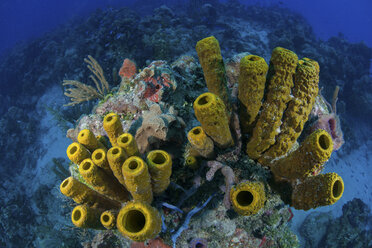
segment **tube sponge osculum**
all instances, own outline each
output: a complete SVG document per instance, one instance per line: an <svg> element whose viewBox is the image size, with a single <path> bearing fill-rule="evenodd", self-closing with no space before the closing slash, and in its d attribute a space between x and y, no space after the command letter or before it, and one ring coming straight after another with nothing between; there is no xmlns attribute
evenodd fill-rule
<svg viewBox="0 0 372 248"><path fill-rule="evenodd" d="M321 170L324 164L330 157L333 150L333 145L331 136L325 131L321 129L315 131L306 138L300 145L298 149L291 153L287 156L278 160L270 167L272 172L277 180L293 180L302 179L306 177L311 176L318 174Z"/></svg>
<svg viewBox="0 0 372 248"><path fill-rule="evenodd" d="M122 206L119 202L109 199L98 193L79 181L72 177L68 177L61 183L60 188L61 193L68 197L73 199L76 203L81 204L85 204L92 207L96 208L107 209L118 209Z"/></svg>
<svg viewBox="0 0 372 248"><path fill-rule="evenodd" d="M77 227L82 228L105 229L104 228L100 221L100 217L103 211L104 210L89 207L85 205L77 205L73 210L71 216L72 223Z"/></svg>
<svg viewBox="0 0 372 248"><path fill-rule="evenodd" d="M91 152L99 148L106 149L104 145L99 141L98 140L93 133L93 132L88 129L84 129L80 131L77 138L78 142L83 145Z"/></svg>
<svg viewBox="0 0 372 248"><path fill-rule="evenodd" d="M114 178L109 176L100 168L94 164L92 160L88 158L82 161L79 167L79 172L84 179L98 192L108 197L120 202L125 202L130 199L128 191Z"/></svg>
<svg viewBox="0 0 372 248"><path fill-rule="evenodd" d="M264 204L266 200L265 191L263 183L259 182L243 182L233 187L230 191L230 198L233 208L238 214L246 216L256 214L260 209L264 207Z"/></svg>
<svg viewBox="0 0 372 248"><path fill-rule="evenodd" d="M166 190L170 183L170 178L172 171L172 160L170 155L166 152L162 150L154 150L150 152L149 152L147 156L147 162L150 175L151 175L152 189L155 194L159 194Z"/></svg>
<svg viewBox="0 0 372 248"><path fill-rule="evenodd" d="M122 167L122 173L125 181L125 185L135 201L140 201L144 202L151 203L153 199L153 193L152 191L150 175L148 170L148 166L142 158L136 156L132 156L125 161Z"/></svg>
<svg viewBox="0 0 372 248"><path fill-rule="evenodd" d="M109 113L104 117L103 124L104 129L106 132L112 145L113 146L117 146L117 139L123 132L122 123L121 125L120 117L115 113Z"/></svg>
<svg viewBox="0 0 372 248"><path fill-rule="evenodd" d="M115 229L116 227L116 222L118 211L112 210L107 210L102 213L100 217L101 224L107 229Z"/></svg>
<svg viewBox="0 0 372 248"><path fill-rule="evenodd" d="M294 187L292 194L292 201L291 205L296 209L308 210L312 208L316 208L322 206L331 205L338 201L342 196L344 189L344 183L342 179L338 174L334 173L328 173L306 178L304 181L303 181Z"/></svg>
<svg viewBox="0 0 372 248"><path fill-rule="evenodd" d="M207 86L208 90L214 94L220 97L224 103L228 111L230 111L230 103L229 101L225 68L218 40L214 36L210 36L201 40L196 43L196 49L201 66L203 70L204 76Z"/></svg>
<svg viewBox="0 0 372 248"><path fill-rule="evenodd" d="M190 143L192 147L197 153L203 157L207 158L211 158L214 154L214 145L212 139L207 136L202 128L203 127L198 126L196 127L195 127L189 131L187 136Z"/></svg>
<svg viewBox="0 0 372 248"><path fill-rule="evenodd" d="M216 143L219 147L225 148L233 145L234 143L229 127L229 121L225 106L222 100L216 95L212 93L208 92L202 94L195 100L193 105L196 118L200 122L203 129Z"/></svg>
<svg viewBox="0 0 372 248"><path fill-rule="evenodd" d="M72 162L76 164L80 164L84 159L89 158L91 157L89 150L79 143L77 142L73 142L75 143L70 144L67 149L66 152L68 157Z"/></svg>
<svg viewBox="0 0 372 248"><path fill-rule="evenodd" d="M161 229L162 222L160 214L157 209L152 207L148 204L143 202L129 202L121 209L118 215L117 220L117 227L120 232L126 237L132 240L137 241L143 241L154 238L160 233Z"/></svg>

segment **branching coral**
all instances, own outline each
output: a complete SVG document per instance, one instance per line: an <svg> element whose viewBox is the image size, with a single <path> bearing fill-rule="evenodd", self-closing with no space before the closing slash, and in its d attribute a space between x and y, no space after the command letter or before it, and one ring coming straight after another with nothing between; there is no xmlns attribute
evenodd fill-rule
<svg viewBox="0 0 372 248"><path fill-rule="evenodd" d="M73 106L80 103L96 99L103 99L105 95L109 92L109 85L104 76L102 68L98 63L93 57L89 55L87 59L83 59L87 64L88 69L93 73L89 76L94 83L96 88L93 87L75 80L63 80L63 86L72 86L76 88L69 88L65 90L65 95L70 98L71 102L64 106Z"/></svg>

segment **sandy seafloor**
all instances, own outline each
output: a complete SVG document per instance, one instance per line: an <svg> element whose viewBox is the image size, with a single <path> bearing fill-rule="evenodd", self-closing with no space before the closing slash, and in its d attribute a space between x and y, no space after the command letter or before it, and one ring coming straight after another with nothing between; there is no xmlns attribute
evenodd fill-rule
<svg viewBox="0 0 372 248"><path fill-rule="evenodd" d="M346 202L351 200L356 197L362 200L371 207L372 205L372 163L371 159L372 135L372 131L368 129L367 124L358 123L357 127L353 129L355 137L359 138L359 142L357 147L349 153L345 154L342 149L333 153L330 159L325 166L323 173L332 172L336 172L344 179L345 190L341 199L333 205L319 208L307 211L293 209L294 216L290 224L291 228L298 236L302 247L304 246L303 238L299 235L299 229L303 221L309 213L314 211L323 212L327 212L335 217L342 215L342 207ZM42 137L41 144L43 152L37 162L37 169L34 175L29 175L28 178L35 187L29 187L30 191L36 189L38 184L54 184L59 187L59 183L53 181L56 176L50 176L49 168L52 158L61 157L67 158L65 151L67 147L71 142L57 125L52 115L45 111L44 105L55 106L63 104L63 93L58 86L52 88L39 100L37 110L44 117L41 122Z"/></svg>

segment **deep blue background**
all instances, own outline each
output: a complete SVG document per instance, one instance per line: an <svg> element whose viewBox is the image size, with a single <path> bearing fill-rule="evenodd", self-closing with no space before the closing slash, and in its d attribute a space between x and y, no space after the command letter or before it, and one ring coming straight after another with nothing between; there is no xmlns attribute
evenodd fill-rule
<svg viewBox="0 0 372 248"><path fill-rule="evenodd" d="M131 5L135 2L141 2L141 0L68 0L0 0L0 54L6 48L12 47L16 42L29 39L48 31L74 17L86 15L97 8L113 6L127 6ZM356 42L364 41L368 46L372 47L372 0L264 0L240 0L240 2L248 4L259 3L265 5L273 4L292 9L300 13L309 21L318 37L325 39L342 32L349 41ZM171 0L156 1L159 2L171 2ZM179 2L182 0L174 0L174 2Z"/></svg>

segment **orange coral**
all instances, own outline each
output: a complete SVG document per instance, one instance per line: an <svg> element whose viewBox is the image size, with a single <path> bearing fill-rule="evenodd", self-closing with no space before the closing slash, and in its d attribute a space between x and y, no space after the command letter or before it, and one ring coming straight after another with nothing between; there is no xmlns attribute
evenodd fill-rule
<svg viewBox="0 0 372 248"><path fill-rule="evenodd" d="M123 61L122 67L120 69L119 74L123 79L123 77L129 79L133 77L136 73L137 72L136 65L134 62L127 58Z"/></svg>

